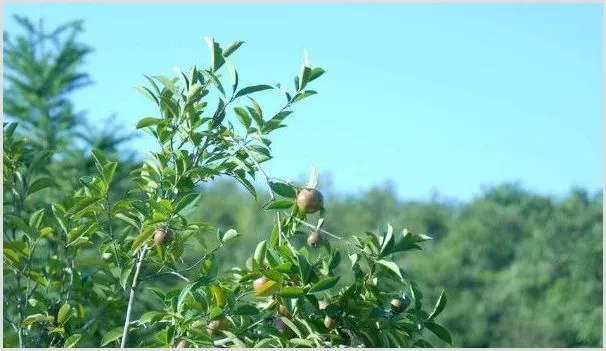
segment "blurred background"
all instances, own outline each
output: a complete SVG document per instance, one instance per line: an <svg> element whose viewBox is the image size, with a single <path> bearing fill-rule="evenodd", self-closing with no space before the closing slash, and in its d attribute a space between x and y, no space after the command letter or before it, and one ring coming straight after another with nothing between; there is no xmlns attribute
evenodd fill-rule
<svg viewBox="0 0 606 351"><path fill-rule="evenodd" d="M152 138L135 129L136 120L157 114L152 105L133 88L146 83L143 75L172 74L172 68L207 67L210 58L203 37L208 35L225 44L238 39L246 42L234 57L242 85L291 83L303 62L303 49L308 51L313 65L328 71L315 85L318 95L301 104L284 129L274 135L272 147L273 157L264 168L270 176L304 183L313 164L320 173L319 186L327 202L326 230L341 234L383 230L388 222L399 231L405 228L433 236L425 251L411 253L399 264L420 283L431 301L445 287L450 301L442 319L459 347L570 347L602 345L602 95L602 7L598 5L219 5L9 4L4 6L4 120L17 120L37 149L61 150L53 165L65 189L76 186L80 176L94 172L89 150L94 146L121 160L118 189L128 189L127 175L150 150L157 150ZM223 267L242 265L260 239L268 237L273 218L240 185L221 180L201 188L203 195L191 217L245 234L223 253ZM281 94L270 91L257 94L263 109L279 108ZM187 259L195 260L205 242L188 247ZM178 284L167 277L164 285Z"/></svg>

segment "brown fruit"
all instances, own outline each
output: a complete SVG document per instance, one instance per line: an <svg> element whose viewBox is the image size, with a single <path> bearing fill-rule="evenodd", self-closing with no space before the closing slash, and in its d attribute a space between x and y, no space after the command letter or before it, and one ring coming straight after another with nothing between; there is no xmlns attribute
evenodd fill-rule
<svg viewBox="0 0 606 351"><path fill-rule="evenodd" d="M265 283L269 281L269 280L267 277L263 276L254 281L253 284L253 289L256 291L258 291Z"/></svg>
<svg viewBox="0 0 606 351"><path fill-rule="evenodd" d="M393 312L398 313L404 312L408 307L410 304L410 300L406 296L403 298L396 298L392 299L390 303L391 309Z"/></svg>
<svg viewBox="0 0 606 351"><path fill-rule="evenodd" d="M317 248L322 242L322 238L318 232L314 231L315 232L311 232L307 238L307 243L310 247L315 248Z"/></svg>
<svg viewBox="0 0 606 351"><path fill-rule="evenodd" d="M320 210L323 206L323 196L318 190L309 188L301 190L297 196L296 202L298 207L304 212L309 214L314 213Z"/></svg>
<svg viewBox="0 0 606 351"><path fill-rule="evenodd" d="M176 344L175 348L189 348L190 344L191 345L189 341L184 339L182 339Z"/></svg>
<svg viewBox="0 0 606 351"><path fill-rule="evenodd" d="M333 329L336 323L336 321L333 317L329 316L325 316L324 320L324 324L327 329Z"/></svg>
<svg viewBox="0 0 606 351"><path fill-rule="evenodd" d="M163 246L167 244L171 239L172 238L172 234L170 230L162 228L156 228L153 234L153 239L155 244Z"/></svg>
<svg viewBox="0 0 606 351"><path fill-rule="evenodd" d="M211 334L215 334L217 333L225 327L225 322L224 324L223 320L211 320L207 325L207 331Z"/></svg>

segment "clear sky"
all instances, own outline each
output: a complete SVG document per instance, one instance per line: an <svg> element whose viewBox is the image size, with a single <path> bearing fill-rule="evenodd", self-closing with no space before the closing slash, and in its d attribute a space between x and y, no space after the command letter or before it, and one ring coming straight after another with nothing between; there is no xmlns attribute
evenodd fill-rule
<svg viewBox="0 0 606 351"><path fill-rule="evenodd" d="M468 200L479 193L483 186L518 180L525 187L543 194L563 195L575 185L594 190L602 188L602 5L547 5L345 4L337 5L309 4L220 5L198 4L160 5L90 4L4 4L4 28L10 32L16 29L12 14L26 15L35 20L43 16L48 28L72 19L85 19L85 32L80 39L95 48L85 64L96 84L73 95L77 108L87 110L90 119L102 119L116 112L120 122L133 129L137 119L156 114L151 103L132 87L146 83L142 75L172 74L172 67L207 67L209 60L204 36L213 36L220 44L242 39L245 43L234 58L243 86L262 83L291 85L303 62L303 48L307 48L313 64L325 68L327 73L313 85L320 94L301 102L285 127L274 134L273 152L275 157L266 167L271 176L296 179L314 164L320 173L331 172L334 190L353 193L391 179L402 199L425 199L434 188L447 197ZM284 100L277 91L258 93L259 100L275 107ZM144 136L131 145L139 149L150 148L151 139Z"/></svg>

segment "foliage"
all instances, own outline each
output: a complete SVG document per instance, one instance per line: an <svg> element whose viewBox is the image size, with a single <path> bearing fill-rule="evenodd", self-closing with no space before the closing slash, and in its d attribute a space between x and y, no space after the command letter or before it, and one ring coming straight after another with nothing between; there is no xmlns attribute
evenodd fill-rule
<svg viewBox="0 0 606 351"><path fill-rule="evenodd" d="M56 129L43 128L53 117L73 128L77 122L64 95L79 85L86 75L77 73L77 65L88 50L73 40L73 34L64 44L58 56L35 56L34 46L18 38L23 45L9 52L17 62L17 52L30 58L21 66L10 66L19 74L9 77L13 108L10 113L26 125L24 138L15 133L17 123L5 125L4 229L12 235L4 237L5 298L6 346L141 346L156 347L185 346L258 347L335 346L340 345L386 347L427 346L426 331L452 344L450 333L435 320L447 304L444 293L429 306L415 282L409 279L394 260L431 238L405 230L399 235L390 224L382 234L367 232L343 238L322 228L330 221L320 199L313 199L313 207L301 207L297 194L317 186L314 172L306 187L269 178L260 165L271 158L271 133L286 126L283 122L292 114L297 103L317 93L308 88L325 70L311 67L307 58L294 82L294 91L263 84L240 88L238 74L229 57L243 44L237 41L224 48L209 37L210 68L178 72L176 77L146 76L148 85L137 88L158 107L158 115L141 118L136 127L152 134L161 149L130 172L130 190L117 193L117 175L123 163L115 156L115 144L123 140L91 138L88 143L107 149L92 148L92 171L71 186L54 182L57 172L51 169L52 152L61 143L69 143L70 134L62 138ZM228 269L218 264L217 255L241 236L237 230L214 226L203 219L191 220L190 213L201 198L199 186L222 176L238 181L255 199L261 199L253 182L260 176L266 184L270 199L262 207L273 214L275 223L244 265ZM269 115L252 95L278 88L287 100L281 110ZM323 234L322 247L310 249L294 241L305 226ZM345 264L355 273L352 280L344 284L335 272ZM198 243L196 262L184 263L185 248ZM63 196L29 198L54 186L63 191ZM33 67L49 70L42 84L26 71ZM26 19L17 18L27 28L30 39L40 34ZM391 299L401 296L408 306L388 307ZM347 249L332 249L328 236L347 245ZM47 108L56 104L66 110L54 116ZM169 285L161 279L167 274L180 280ZM230 86L225 85L221 68L230 76ZM312 212L319 210L319 219L312 225ZM146 296L151 293L156 300L151 307ZM25 100L38 102L27 110ZM46 87L29 91L25 85ZM65 26L77 32L79 24ZM208 237L216 233L211 247Z"/></svg>

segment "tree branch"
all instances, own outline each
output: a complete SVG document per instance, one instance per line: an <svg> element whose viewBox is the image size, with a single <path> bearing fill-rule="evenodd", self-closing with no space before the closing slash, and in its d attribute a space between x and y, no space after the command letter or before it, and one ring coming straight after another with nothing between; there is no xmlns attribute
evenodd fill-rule
<svg viewBox="0 0 606 351"><path fill-rule="evenodd" d="M132 310L134 303L137 285L138 285L138 278L145 254L146 254L148 249L148 245L146 243L142 248L139 254L133 279L128 303L121 344L121 348L125 348L128 336L128 332Z"/></svg>

